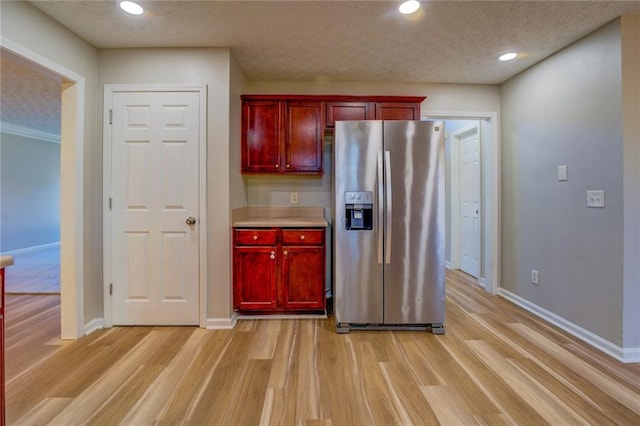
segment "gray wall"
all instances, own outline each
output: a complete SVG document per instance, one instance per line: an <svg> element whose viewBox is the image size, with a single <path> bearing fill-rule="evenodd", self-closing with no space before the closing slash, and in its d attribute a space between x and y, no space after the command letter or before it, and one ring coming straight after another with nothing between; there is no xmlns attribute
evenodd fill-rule
<svg viewBox="0 0 640 426"><path fill-rule="evenodd" d="M0 204L0 252L12 251L52 243L60 241L60 144L24 137L1 133L0 138L0 193L1 197Z"/></svg>
<svg viewBox="0 0 640 426"><path fill-rule="evenodd" d="M502 133L502 191L501 286L521 297L568 320L617 345L622 346L623 266L623 156L620 22L615 21L505 83L501 89ZM586 191L591 189L605 190L606 207L602 209L586 208ZM557 180L558 165L568 165L569 180L564 183ZM540 270L540 286L530 283L530 269Z"/></svg>

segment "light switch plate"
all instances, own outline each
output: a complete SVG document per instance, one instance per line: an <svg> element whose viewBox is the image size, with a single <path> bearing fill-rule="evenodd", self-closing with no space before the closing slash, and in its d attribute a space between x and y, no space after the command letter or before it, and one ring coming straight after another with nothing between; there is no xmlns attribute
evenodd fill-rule
<svg viewBox="0 0 640 426"><path fill-rule="evenodd" d="M600 190L588 190L587 193L587 206L597 208L605 208L605 196L604 191Z"/></svg>
<svg viewBox="0 0 640 426"><path fill-rule="evenodd" d="M291 192L290 195L290 200L291 204L297 204L299 199L299 195L298 192Z"/></svg>
<svg viewBox="0 0 640 426"><path fill-rule="evenodd" d="M558 167L558 181L567 181L568 179L568 166L566 165L561 165L559 166Z"/></svg>

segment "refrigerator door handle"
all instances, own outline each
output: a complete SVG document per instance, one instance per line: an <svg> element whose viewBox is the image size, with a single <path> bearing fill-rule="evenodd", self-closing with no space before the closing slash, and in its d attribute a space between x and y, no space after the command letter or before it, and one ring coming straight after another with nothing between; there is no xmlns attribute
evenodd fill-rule
<svg viewBox="0 0 640 426"><path fill-rule="evenodd" d="M378 185L378 222L377 231L378 235L377 248L377 258L378 264L382 264L383 260L383 218L384 198L383 175L383 165L382 152L380 151L377 156L377 167L378 177L377 181Z"/></svg>
<svg viewBox="0 0 640 426"><path fill-rule="evenodd" d="M385 170L386 192L386 227L385 231L386 235L385 254L385 263L389 265L391 258L391 245L392 223L392 199L391 176L390 153L389 151L385 151Z"/></svg>

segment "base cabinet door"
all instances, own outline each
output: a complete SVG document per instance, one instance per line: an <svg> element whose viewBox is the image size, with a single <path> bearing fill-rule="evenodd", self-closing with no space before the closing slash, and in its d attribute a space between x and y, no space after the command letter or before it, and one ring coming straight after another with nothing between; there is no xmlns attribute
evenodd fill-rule
<svg viewBox="0 0 640 426"><path fill-rule="evenodd" d="M276 246L236 246L234 256L234 308L240 310L268 310L276 308L277 267L276 262Z"/></svg>
<svg viewBox="0 0 640 426"><path fill-rule="evenodd" d="M296 310L313 309L324 309L325 304L324 283L324 247L312 246L283 246L282 279L282 296L281 303L284 308Z"/></svg>
<svg viewBox="0 0 640 426"><path fill-rule="evenodd" d="M5 361L4 356L5 352L4 341L4 316L5 312L4 295L4 285L5 273L4 268L0 268L0 426L5 426Z"/></svg>

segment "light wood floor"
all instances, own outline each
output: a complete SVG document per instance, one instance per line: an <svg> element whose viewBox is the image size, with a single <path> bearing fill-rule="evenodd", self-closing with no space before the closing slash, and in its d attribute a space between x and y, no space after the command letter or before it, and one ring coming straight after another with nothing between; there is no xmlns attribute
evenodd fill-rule
<svg viewBox="0 0 640 426"><path fill-rule="evenodd" d="M76 342L59 345L55 338L59 298L49 296L7 297L7 407L9 424L115 424L138 425L150 424L239 425L276 424L288 425L499 424L537 425L548 424L640 425L640 364L620 364L509 303L470 284L462 273L448 274L446 335L437 336L424 332L353 332L347 335L336 335L331 319L285 320L242 320L233 331L208 331L196 328L121 327L98 331Z"/></svg>

